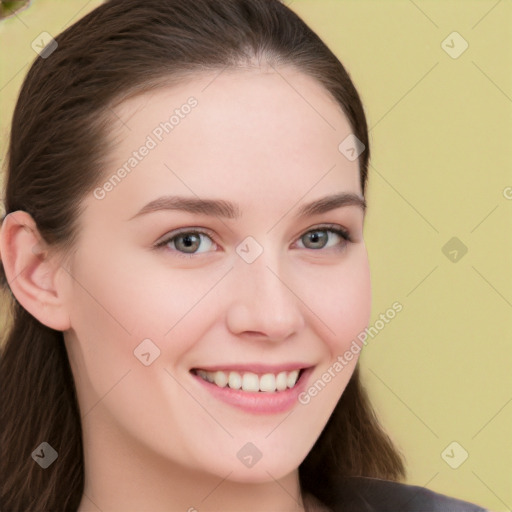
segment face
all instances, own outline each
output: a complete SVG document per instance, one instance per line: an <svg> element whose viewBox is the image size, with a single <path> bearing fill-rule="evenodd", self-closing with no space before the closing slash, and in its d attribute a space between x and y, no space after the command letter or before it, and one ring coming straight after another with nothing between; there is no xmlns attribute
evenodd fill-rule
<svg viewBox="0 0 512 512"><path fill-rule="evenodd" d="M242 482L261 482L287 475L298 467L320 434L352 375L359 354L342 364L338 361L369 322L371 297L368 259L363 237L363 214L358 162L347 159L337 147L352 131L344 114L327 92L314 80L290 68L279 68L279 72L258 70L205 74L176 87L162 88L130 99L116 107L112 128L113 143L105 178L85 200L77 249L69 263L66 299L72 328L64 333L81 407L85 444L95 428L107 431L145 457L152 457L169 465ZM333 208L299 214L305 205L335 194L346 194ZM143 207L164 196L181 196L181 202L161 199L151 207ZM191 201L215 200L200 208Z"/></svg>

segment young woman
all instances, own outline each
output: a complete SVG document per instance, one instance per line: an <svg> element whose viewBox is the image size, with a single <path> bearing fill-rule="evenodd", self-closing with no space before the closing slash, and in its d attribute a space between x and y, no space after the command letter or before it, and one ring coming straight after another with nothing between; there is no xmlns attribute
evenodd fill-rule
<svg viewBox="0 0 512 512"><path fill-rule="evenodd" d="M277 0L109 0L59 35L33 64L24 82L13 117L6 179L5 208L0 240L4 286L11 291L13 323L0 359L3 393L1 479L2 510L11 511L392 511L482 511L479 507L400 482L406 475L402 458L377 421L360 381L357 364L370 314L370 277L363 232L369 148L366 120L360 98L343 66L328 48L291 10Z"/></svg>

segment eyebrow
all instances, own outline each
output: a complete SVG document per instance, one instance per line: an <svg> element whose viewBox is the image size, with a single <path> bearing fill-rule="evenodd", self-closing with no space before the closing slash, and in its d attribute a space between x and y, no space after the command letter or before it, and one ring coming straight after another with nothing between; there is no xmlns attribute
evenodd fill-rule
<svg viewBox="0 0 512 512"><path fill-rule="evenodd" d="M239 219L241 216L241 211L239 205L225 200L203 199L190 197L166 195L168 196L162 196L148 203L133 216L128 221L149 213L165 210L177 210L187 212L194 214L200 214L231 219ZM324 197L303 205L299 209L296 216L301 218L321 214L341 207L350 206L357 206L362 209L364 214L366 207L366 202L364 198L354 193L339 193Z"/></svg>

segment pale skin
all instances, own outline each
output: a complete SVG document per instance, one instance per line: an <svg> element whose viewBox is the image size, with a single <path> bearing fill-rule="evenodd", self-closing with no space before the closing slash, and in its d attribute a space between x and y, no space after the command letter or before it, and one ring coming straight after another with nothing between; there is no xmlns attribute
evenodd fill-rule
<svg viewBox="0 0 512 512"><path fill-rule="evenodd" d="M64 259L45 245L31 216L20 210L6 217L1 230L0 251L11 289L22 306L45 325L63 332L79 398L85 457L85 490L78 512L177 511L281 511L314 510L313 503L302 499L298 482L298 468L323 429L356 366L358 355L307 405L296 403L291 411L268 414L249 413L213 398L189 371L207 364L306 362L314 368L308 382L315 383L369 323L371 299L370 273L363 233L364 211L355 203L301 219L295 215L301 205L335 193L349 193L362 197L358 163L342 156L337 145L353 131L337 103L316 81L289 67L264 67L199 75L183 84L159 89L121 102L112 121L113 143L106 172L107 180L145 141L155 128L193 95L199 104L101 200L90 194L85 197L77 250ZM230 219L167 209L131 218L147 203L164 194L224 200L239 204L241 218ZM191 259L177 256L182 238L157 249L152 247L172 232L192 227L208 231L190 248ZM161 354L147 367L133 354L144 338L157 345ZM326 228L319 230L329 241L313 243L305 234L328 222L350 231L350 242ZM250 235L264 250L250 265L235 250ZM256 445L263 456L249 469L236 455L248 441Z"/></svg>

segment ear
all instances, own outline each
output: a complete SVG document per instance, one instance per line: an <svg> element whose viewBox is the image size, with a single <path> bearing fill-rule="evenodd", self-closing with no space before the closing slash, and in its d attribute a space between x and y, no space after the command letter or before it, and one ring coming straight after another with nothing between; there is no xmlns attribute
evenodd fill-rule
<svg viewBox="0 0 512 512"><path fill-rule="evenodd" d="M69 317L64 298L64 291L61 280L57 280L57 276L65 272L56 259L49 257L50 251L40 235L35 222L27 212L20 210L8 214L4 219L0 231L0 255L8 283L12 292L22 307L43 324L56 330L63 331L70 329Z"/></svg>

